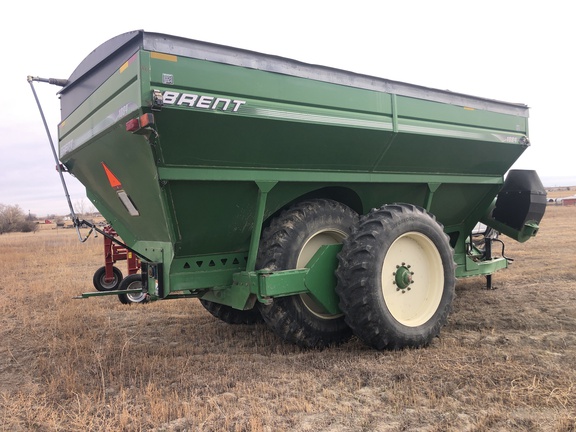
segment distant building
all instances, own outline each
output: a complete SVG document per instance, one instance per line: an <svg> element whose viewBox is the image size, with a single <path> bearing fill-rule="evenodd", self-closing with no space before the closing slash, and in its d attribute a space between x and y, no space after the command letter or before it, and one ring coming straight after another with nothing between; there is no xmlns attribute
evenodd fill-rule
<svg viewBox="0 0 576 432"><path fill-rule="evenodd" d="M574 196L566 197L562 198L562 205L567 206L572 206L576 205L576 195L572 195Z"/></svg>

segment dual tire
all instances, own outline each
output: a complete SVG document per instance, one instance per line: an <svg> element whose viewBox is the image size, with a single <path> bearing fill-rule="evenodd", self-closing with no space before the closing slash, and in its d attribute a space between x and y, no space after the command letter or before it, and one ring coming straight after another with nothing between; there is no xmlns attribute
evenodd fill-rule
<svg viewBox="0 0 576 432"><path fill-rule="evenodd" d="M387 205L373 211L361 218L350 208L336 201L324 199L313 199L296 204L275 218L262 234L256 268L272 271L303 268L322 245L342 243L334 285L340 300L339 307L342 313L330 314L309 296L304 294L275 298L268 304L260 303L259 308L263 319L275 333L285 340L307 348L320 348L345 342L353 333L367 344L377 349L396 349L426 346L439 333L442 326L446 323L454 295L455 269L452 250L443 228L430 213L419 207L407 204Z"/></svg>
<svg viewBox="0 0 576 432"><path fill-rule="evenodd" d="M253 324L262 323L263 319L257 306L254 307L248 310L241 310L235 309L229 306L202 299L200 299L200 302L205 309L213 316L226 323L235 325L238 324L244 324L248 325Z"/></svg>

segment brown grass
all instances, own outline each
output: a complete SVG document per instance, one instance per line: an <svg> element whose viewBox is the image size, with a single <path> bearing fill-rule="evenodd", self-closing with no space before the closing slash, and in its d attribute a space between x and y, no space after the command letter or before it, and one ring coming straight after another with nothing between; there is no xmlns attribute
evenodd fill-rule
<svg viewBox="0 0 576 432"><path fill-rule="evenodd" d="M73 230L43 230L33 234L0 235L0 431L288 431L576 431L576 277L575 208L549 206L538 237L524 244L506 241L506 255L515 259L510 268L494 275L495 291L485 291L483 277L458 281L454 311L440 337L427 349L379 353L354 340L337 348L309 352L281 342L264 326L230 326L211 317L196 300L169 301L125 307L114 297L75 300L71 297L92 288L92 274L103 264L102 237L80 244Z"/></svg>

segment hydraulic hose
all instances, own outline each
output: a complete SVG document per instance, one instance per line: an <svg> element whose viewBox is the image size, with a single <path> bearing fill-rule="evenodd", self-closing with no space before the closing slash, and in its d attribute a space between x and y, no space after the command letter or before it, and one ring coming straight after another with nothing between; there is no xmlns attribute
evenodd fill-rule
<svg viewBox="0 0 576 432"><path fill-rule="evenodd" d="M89 232L84 239L80 231L80 224L73 207L65 180L63 174L62 166L57 155L50 131L42 108L33 84L34 81L43 82L64 87L68 81L64 79L43 78L28 76L27 79L29 83L37 105L46 131L56 166L70 211L70 216L73 222L81 242L85 242L92 232L93 227Z"/></svg>

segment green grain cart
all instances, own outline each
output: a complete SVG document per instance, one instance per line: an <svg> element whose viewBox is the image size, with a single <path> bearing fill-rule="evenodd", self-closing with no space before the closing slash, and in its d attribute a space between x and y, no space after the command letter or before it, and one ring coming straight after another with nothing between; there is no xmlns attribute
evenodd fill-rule
<svg viewBox="0 0 576 432"><path fill-rule="evenodd" d="M137 293L149 300L197 297L213 316L230 323L252 323L264 320L281 338L305 347L322 347L343 342L354 334L376 350L426 346L445 324L453 300L456 278L491 274L507 266L507 260L490 237L478 245L470 234L479 222L522 243L537 233L547 196L535 171L508 170L528 146L528 106L428 88L164 34L134 31L110 39L88 55L67 80L48 80L63 86L60 95L62 119L58 129L61 166L84 184L89 198L131 251L140 257L142 272L123 279L119 290L86 294L82 296Z"/></svg>

